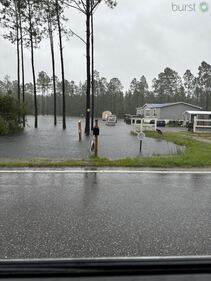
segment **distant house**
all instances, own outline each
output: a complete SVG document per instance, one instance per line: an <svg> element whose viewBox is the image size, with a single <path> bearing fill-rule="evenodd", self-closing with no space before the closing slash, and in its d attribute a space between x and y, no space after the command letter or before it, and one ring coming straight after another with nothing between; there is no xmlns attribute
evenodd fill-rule
<svg viewBox="0 0 211 281"><path fill-rule="evenodd" d="M197 118L198 119L210 119L211 121L211 111L187 111L186 112L185 111L183 115L183 119L184 121L193 122L194 120L195 115Z"/></svg>
<svg viewBox="0 0 211 281"><path fill-rule="evenodd" d="M137 108L136 114L139 115L143 116L145 118L156 118L162 120L170 121L183 120L183 113L187 111L197 111L201 110L201 107L200 107L190 104L183 102L176 102L174 103L152 104L146 104L142 107Z"/></svg>
<svg viewBox="0 0 211 281"><path fill-rule="evenodd" d="M206 131L210 132L211 128L211 111L185 111L183 115L183 125L186 126L184 125L188 126L188 124L192 124L191 128L193 129L193 132L200 131Z"/></svg>

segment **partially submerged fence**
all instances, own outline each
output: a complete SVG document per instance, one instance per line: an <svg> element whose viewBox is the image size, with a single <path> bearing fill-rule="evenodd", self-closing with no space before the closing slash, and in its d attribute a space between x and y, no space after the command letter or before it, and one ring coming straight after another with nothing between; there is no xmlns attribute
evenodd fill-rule
<svg viewBox="0 0 211 281"><path fill-rule="evenodd" d="M157 127L157 120L156 118L147 120L148 119L144 118L132 117L131 120L131 131L135 133L142 133L144 131L156 131Z"/></svg>
<svg viewBox="0 0 211 281"><path fill-rule="evenodd" d="M193 132L197 132L197 130L200 131L200 129L204 131L209 131L207 130L211 131L211 119L198 119L195 115L194 119L193 128Z"/></svg>

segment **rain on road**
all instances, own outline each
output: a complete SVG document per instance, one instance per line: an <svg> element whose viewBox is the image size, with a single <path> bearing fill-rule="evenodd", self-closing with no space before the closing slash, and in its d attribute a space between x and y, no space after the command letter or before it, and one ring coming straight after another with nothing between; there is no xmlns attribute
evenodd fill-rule
<svg viewBox="0 0 211 281"><path fill-rule="evenodd" d="M159 173L149 172L132 173L106 172L88 172L81 170L69 172L44 172L11 173L2 170L0 174L0 259L21 258L38 258L128 256L158 256L181 255L207 255L211 253L211 174L192 173L188 174L163 172Z"/></svg>

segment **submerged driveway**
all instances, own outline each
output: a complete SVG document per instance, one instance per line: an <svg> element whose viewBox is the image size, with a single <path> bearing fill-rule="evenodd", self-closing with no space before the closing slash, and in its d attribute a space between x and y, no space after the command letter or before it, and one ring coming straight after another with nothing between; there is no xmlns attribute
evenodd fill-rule
<svg viewBox="0 0 211 281"><path fill-rule="evenodd" d="M87 137L83 136L82 142L79 142L78 137L77 125L80 118L67 118L67 130L63 131L62 128L62 120L58 118L58 126L55 128L53 124L53 116L39 116L39 128L34 130L34 118L29 116L28 118L28 126L23 133L17 135L5 136L0 136L0 160L9 159L47 159L51 160L76 159L87 159L90 155L90 148L93 137ZM119 120L116 126L112 127L105 126L105 122L100 121L99 156L113 159L130 157L147 156L169 154L175 154L182 150L181 148L172 143L157 139L147 138L143 141L142 151L140 154L140 145L138 139L130 134L131 126L124 123L123 120ZM82 127L84 131L84 122L82 119Z"/></svg>
<svg viewBox="0 0 211 281"><path fill-rule="evenodd" d="M115 171L95 172L79 170L71 171L66 170L47 171L29 170L14 172L2 170L0 174L0 258L4 259L15 258L40 258L122 256L206 255L211 254L211 174L192 173L188 174L173 172L121 172Z"/></svg>

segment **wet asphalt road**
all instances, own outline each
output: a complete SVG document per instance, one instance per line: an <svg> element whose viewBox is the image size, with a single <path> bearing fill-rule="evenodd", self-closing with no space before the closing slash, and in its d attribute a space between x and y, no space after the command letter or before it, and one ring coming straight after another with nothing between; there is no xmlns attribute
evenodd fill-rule
<svg viewBox="0 0 211 281"><path fill-rule="evenodd" d="M15 258L41 258L119 256L207 255L211 253L211 174L177 174L135 173L131 174L111 173L8 173L2 172L0 176L0 258L4 259Z"/></svg>

